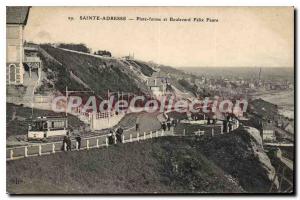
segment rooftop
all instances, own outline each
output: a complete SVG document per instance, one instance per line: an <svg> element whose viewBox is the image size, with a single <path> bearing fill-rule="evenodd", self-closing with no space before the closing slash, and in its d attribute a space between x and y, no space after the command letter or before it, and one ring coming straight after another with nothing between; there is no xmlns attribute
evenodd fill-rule
<svg viewBox="0 0 300 200"><path fill-rule="evenodd" d="M6 24L19 24L26 25L30 8L31 7L19 6L7 6L6 9Z"/></svg>

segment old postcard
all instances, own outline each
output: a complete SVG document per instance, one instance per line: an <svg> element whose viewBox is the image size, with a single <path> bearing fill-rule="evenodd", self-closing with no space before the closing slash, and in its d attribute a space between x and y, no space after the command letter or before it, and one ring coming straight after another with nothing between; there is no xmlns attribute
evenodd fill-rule
<svg viewBox="0 0 300 200"><path fill-rule="evenodd" d="M295 194L294 166L295 144L294 23L294 7L34 7L7 6L6 11L6 181L8 194L217 194Z"/></svg>

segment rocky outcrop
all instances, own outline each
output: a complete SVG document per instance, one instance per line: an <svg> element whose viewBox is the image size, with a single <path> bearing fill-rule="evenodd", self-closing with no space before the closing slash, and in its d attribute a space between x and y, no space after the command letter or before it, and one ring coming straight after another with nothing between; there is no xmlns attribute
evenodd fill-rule
<svg viewBox="0 0 300 200"><path fill-rule="evenodd" d="M245 134L249 134L251 141L251 145L254 155L258 158L260 162L262 167L266 170L268 177L270 181L273 181L275 174L275 169L272 165L269 158L265 152L264 151L263 146L262 139L258 130L252 127L244 127ZM278 188L278 181L279 180L275 179L275 184Z"/></svg>
<svg viewBox="0 0 300 200"><path fill-rule="evenodd" d="M270 160L264 151L261 138L258 130L251 127L241 127L230 133L218 136L210 139L210 140L201 141L197 148L200 148L206 156L234 178L238 180L243 189L248 192L269 192L270 187L275 175L275 170L270 161ZM278 186L278 180L275 178L275 185Z"/></svg>

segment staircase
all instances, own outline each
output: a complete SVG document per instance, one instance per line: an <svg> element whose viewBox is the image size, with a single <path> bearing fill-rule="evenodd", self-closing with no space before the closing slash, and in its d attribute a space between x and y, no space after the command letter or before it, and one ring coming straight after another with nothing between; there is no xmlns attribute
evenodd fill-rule
<svg viewBox="0 0 300 200"><path fill-rule="evenodd" d="M80 114L76 116L78 117L78 118L86 124L88 124L89 126L90 122L90 118L83 114Z"/></svg>

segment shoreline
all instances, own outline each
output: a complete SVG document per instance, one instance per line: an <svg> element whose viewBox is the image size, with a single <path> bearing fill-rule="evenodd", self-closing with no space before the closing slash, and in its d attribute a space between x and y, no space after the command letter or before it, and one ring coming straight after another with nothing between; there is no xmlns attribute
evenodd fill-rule
<svg viewBox="0 0 300 200"><path fill-rule="evenodd" d="M251 97L255 99L259 99L259 98L263 99L263 100L278 106L278 110L279 114L290 119L294 120L295 108L294 99L294 90L288 90L286 91L269 91L271 92L265 91L256 92L252 94L251 93Z"/></svg>

